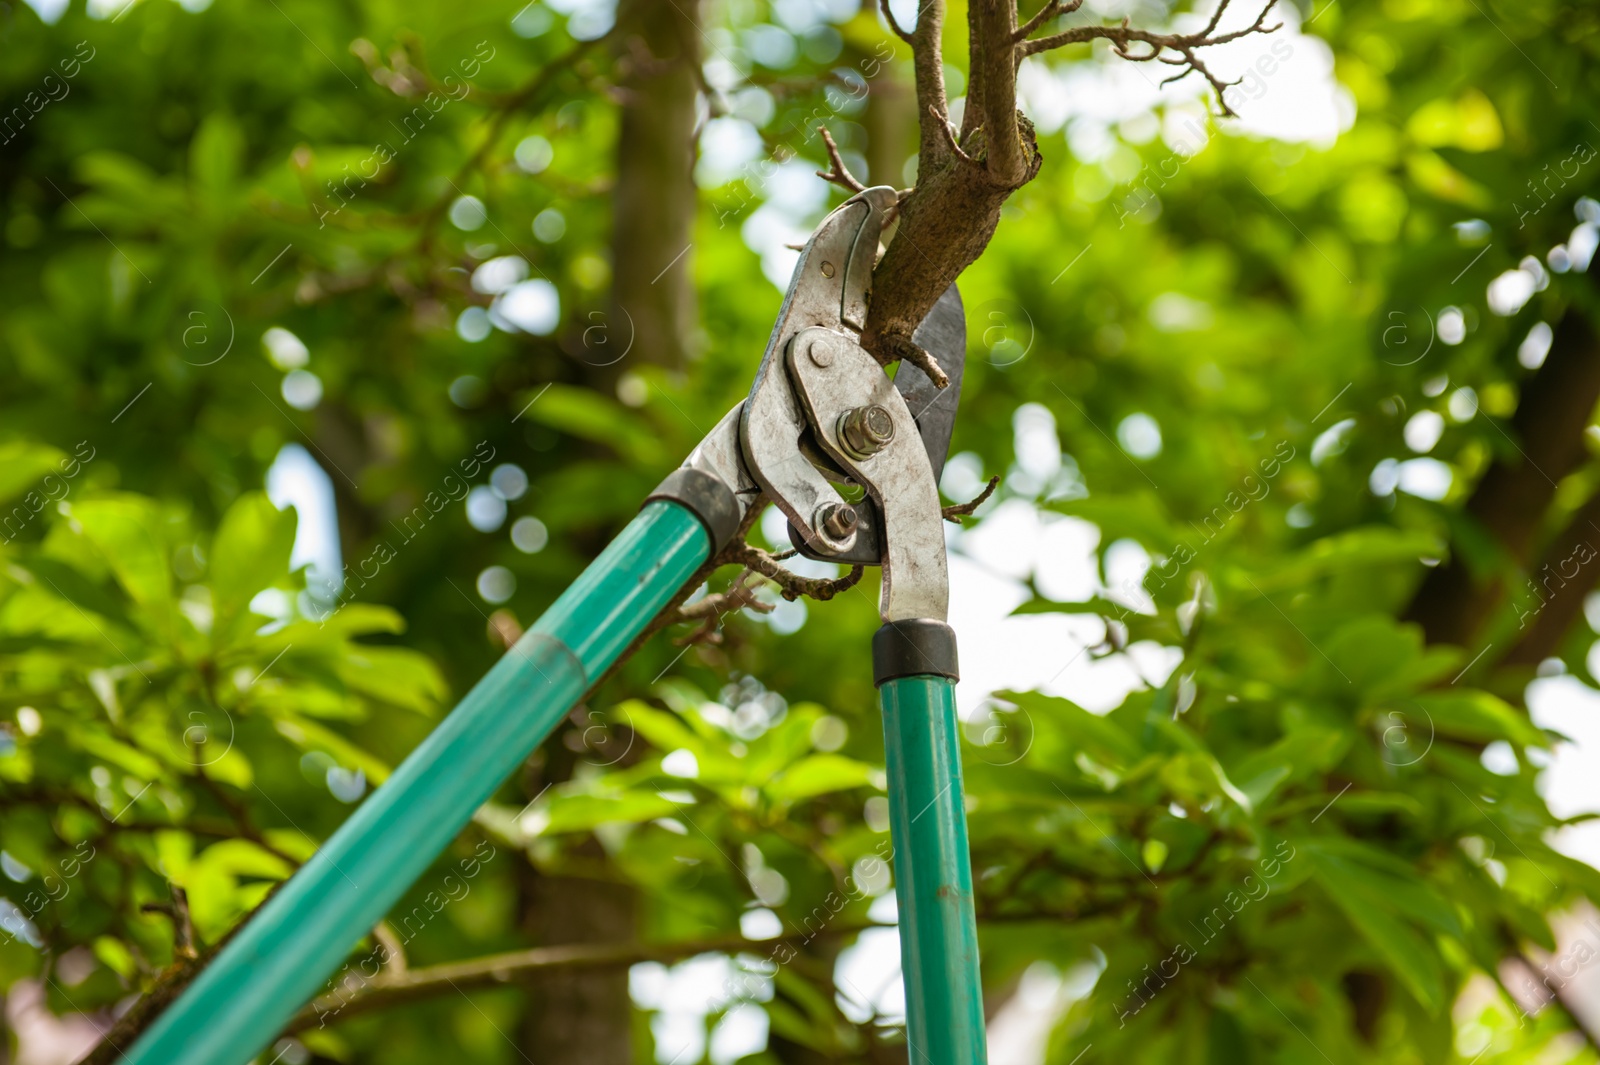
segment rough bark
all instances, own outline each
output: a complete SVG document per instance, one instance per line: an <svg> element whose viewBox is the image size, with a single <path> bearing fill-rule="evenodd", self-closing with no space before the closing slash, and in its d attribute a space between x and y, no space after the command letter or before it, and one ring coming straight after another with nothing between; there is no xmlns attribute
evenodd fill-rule
<svg viewBox="0 0 1600 1065"><path fill-rule="evenodd" d="M963 149L973 162L947 152L931 166L925 157L921 160L918 187L902 202L898 227L874 274L873 298L864 332L864 345L884 362L903 357L915 327L959 274L982 254L998 227L1001 207L1017 186L998 183L981 164L986 148L985 132L980 129L969 136ZM1037 173L1040 160L1030 126L1024 119L1017 129L1027 131L1024 146L1032 159L1023 184Z"/></svg>
<svg viewBox="0 0 1600 1065"><path fill-rule="evenodd" d="M873 298L862 343L883 364L906 358L926 367L932 361L909 340L913 329L958 275L978 258L994 234L1004 200L1036 176L1042 163L1031 123L1016 108L1017 67L1025 57L1068 45L1107 40L1118 57L1134 62L1159 62L1178 69L1163 84L1198 72L1215 90L1222 113L1231 114L1221 96L1229 84L1212 74L1198 54L1203 49L1278 28L1265 23L1277 0L1268 0L1251 26L1227 33L1215 32L1232 0L1220 0L1207 26L1196 34L1159 33L1129 26L1089 24L1036 38L1033 34L1082 6L1083 0L1048 0L1020 27L1015 0L970 0L968 5L969 69L960 138L951 132L942 69L943 0L927 0L919 6L917 25L908 31L895 23L885 0L881 6L892 29L912 46L919 107L920 143L918 184L903 198L898 227L874 274Z"/></svg>

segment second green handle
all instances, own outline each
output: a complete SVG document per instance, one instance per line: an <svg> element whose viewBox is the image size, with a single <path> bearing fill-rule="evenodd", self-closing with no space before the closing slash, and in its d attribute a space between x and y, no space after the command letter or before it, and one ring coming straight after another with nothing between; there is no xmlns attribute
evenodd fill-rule
<svg viewBox="0 0 1600 1065"><path fill-rule="evenodd" d="M903 971L907 1004L907 1035L911 1065L984 1065L987 1059L972 880L959 756L959 737L952 680L944 676L916 675L887 680L879 688L884 718L886 758Z"/></svg>

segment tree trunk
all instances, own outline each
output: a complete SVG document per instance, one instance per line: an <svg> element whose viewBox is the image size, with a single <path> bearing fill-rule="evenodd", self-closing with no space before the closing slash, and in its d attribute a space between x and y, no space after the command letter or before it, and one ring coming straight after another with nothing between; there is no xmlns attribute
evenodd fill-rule
<svg viewBox="0 0 1600 1065"><path fill-rule="evenodd" d="M613 208L611 309L602 331L606 343L584 346L595 384L606 385L639 362L671 369L683 369L694 349L695 307L690 273L692 228L697 206L693 176L701 35L697 0L622 0L618 13L620 115ZM627 968L570 972L540 980L531 987L522 1040L528 1058L542 1065L629 1065L634 1060ZM532 875L520 886L524 928L537 945L626 942L636 939L635 891L623 884L580 877ZM546 744L552 762L571 761L559 730ZM567 775L552 763L550 779ZM604 861L597 845L592 858Z"/></svg>
<svg viewBox="0 0 1600 1065"><path fill-rule="evenodd" d="M694 350L694 300L689 265L696 200L693 173L700 48L699 8L696 0L623 0L619 11L621 62L621 118L617 144L612 243L612 308L607 327L609 338L606 360L619 357L629 337L632 350L615 372L636 361L680 369Z"/></svg>
<svg viewBox="0 0 1600 1065"><path fill-rule="evenodd" d="M531 986L522 1042L528 1058L542 1065L629 1065L633 1062L628 967L619 967L552 974L538 980ZM523 892L525 928L541 947L579 943L628 942L636 940L634 891L626 885L577 877L544 877L534 873L526 879Z"/></svg>
<svg viewBox="0 0 1600 1065"><path fill-rule="evenodd" d="M1406 619L1421 624L1429 642L1469 646L1492 611L1503 602L1505 590L1484 555L1496 552L1526 568L1534 554L1559 482L1585 461L1584 431L1600 397L1600 341L1581 306L1573 305L1561 316L1545 363L1526 383L1507 433L1515 445L1492 464L1464 507L1464 520L1480 542L1470 556L1459 536L1448 561L1429 572L1410 605ZM1531 647L1520 656L1526 660L1533 651Z"/></svg>

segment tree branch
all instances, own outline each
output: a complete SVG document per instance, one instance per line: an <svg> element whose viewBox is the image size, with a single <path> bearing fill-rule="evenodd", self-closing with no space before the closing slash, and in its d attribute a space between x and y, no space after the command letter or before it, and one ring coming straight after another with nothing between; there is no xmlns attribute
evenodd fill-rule
<svg viewBox="0 0 1600 1065"><path fill-rule="evenodd" d="M902 28L893 14L888 0L880 0L880 10L889 27L894 34L909 44L913 43L913 35Z"/></svg>
<svg viewBox="0 0 1600 1065"><path fill-rule="evenodd" d="M971 166L982 168L982 163L965 152L961 147L947 117L930 109L930 116L943 134L947 149L957 160Z"/></svg>
<svg viewBox="0 0 1600 1065"><path fill-rule="evenodd" d="M195 946L195 936L186 891L176 883L168 881L171 903L152 902L143 904L141 912L161 913L167 915L173 924L174 960L193 960L199 956Z"/></svg>
<svg viewBox="0 0 1600 1065"><path fill-rule="evenodd" d="M894 361L903 360L919 367L939 389L949 386L949 377L931 353L917 344L908 336L893 334L880 338L875 356L886 365Z"/></svg>
<svg viewBox="0 0 1600 1065"><path fill-rule="evenodd" d="M1449 560L1427 572L1404 617L1421 624L1429 643L1450 643L1467 648L1502 597L1504 564L1494 564L1488 555L1499 551L1501 559L1526 569L1558 484L1585 460L1584 430L1600 396L1600 339L1580 304L1571 305L1557 324L1547 360L1526 384L1507 434L1518 443L1493 463L1476 486L1463 511L1467 537L1457 537ZM1587 281L1592 284L1597 276L1592 267ZM1466 550L1477 542L1476 554Z"/></svg>
<svg viewBox="0 0 1600 1065"><path fill-rule="evenodd" d="M1223 97L1225 90L1239 81L1225 82L1214 75L1197 54L1198 49L1216 46L1253 34L1275 32L1281 25L1266 26L1266 19L1279 0L1269 0L1255 21L1248 28L1223 34L1214 33L1231 0L1221 0L1210 21L1201 32L1190 34L1162 34L1130 27L1127 19L1117 26L1081 26L1044 37L1026 40L1026 31L1018 34L1019 58L1070 45L1101 39L1110 41L1116 54L1121 58L1135 62L1157 61L1184 68L1178 73L1162 81L1162 86L1180 80L1192 73L1202 74L1216 93L1221 113L1228 116L1236 115ZM1129 51L1133 45L1143 45L1149 50L1142 52Z"/></svg>
<svg viewBox="0 0 1600 1065"><path fill-rule="evenodd" d="M591 943L538 947L409 970L399 974L385 969L342 995L339 990L315 999L289 1023L283 1034L290 1034L442 993L475 988L500 987L545 974L625 967L648 961L669 963L707 953L766 953L781 945L804 945L818 938L843 938L886 925L871 922L848 922L811 931L800 931L770 939L753 941L739 934L663 944L621 943ZM1110 906L1063 913L1058 910L1000 914L978 913L978 922L987 924L1084 919L1115 911Z"/></svg>
<svg viewBox="0 0 1600 1065"><path fill-rule="evenodd" d="M917 22L909 40L913 50L913 67L919 116L930 111L940 116L940 122L948 122L948 103L943 71L942 36L945 13L945 0L921 0ZM925 121L919 121L919 171L926 174L940 163L944 147L943 138Z"/></svg>
<svg viewBox="0 0 1600 1065"><path fill-rule="evenodd" d="M793 601L803 596L824 601L856 585L864 575L864 566L856 565L843 577L835 579L805 578L791 572L779 564L779 558L788 556L776 556L742 541L737 541L723 552L753 570L767 577L779 586L780 593L787 601Z"/></svg>
<svg viewBox="0 0 1600 1065"><path fill-rule="evenodd" d="M721 642L721 619L727 614L740 609L749 608L761 614L772 613L776 605L756 598L756 588L749 584L749 579L757 574L749 568L744 568L725 592L709 594L701 600L677 608L664 618L664 625L693 621L702 622L693 632L674 641L679 646L702 643L717 644Z"/></svg>
<svg viewBox="0 0 1600 1065"><path fill-rule="evenodd" d="M985 161L991 180L1004 188L1018 188L1032 177L1017 118L1016 91L1017 47L1013 38L1017 31L1015 0L969 0L970 53L973 70L982 70L982 93L975 109L970 98L964 127L971 127L974 117L982 124Z"/></svg>
<svg viewBox="0 0 1600 1065"><path fill-rule="evenodd" d="M965 503L942 507L941 515L944 519L958 525L963 524L961 519L974 513L976 509L989 499L997 487L1000 481L999 476L993 476L978 496Z"/></svg>
<svg viewBox="0 0 1600 1065"><path fill-rule="evenodd" d="M254 910L232 928L216 943L202 950L185 954L175 952L173 963L161 971L151 987L120 1015L88 1055L80 1059L77 1065L112 1065L125 1059L124 1048L130 1046L167 1006L171 1004L262 906L275 895L284 881L274 885Z"/></svg>
<svg viewBox="0 0 1600 1065"><path fill-rule="evenodd" d="M816 127L824 142L830 161L830 170L816 170L817 176L831 183L838 184L852 193L864 191L866 186L853 176L841 158L838 148L829 130L824 126Z"/></svg>
<svg viewBox="0 0 1600 1065"><path fill-rule="evenodd" d="M1049 0L1040 11L1020 27L1013 36L1013 41L1019 43L1023 41L1042 25L1060 16L1074 12L1082 6L1083 0Z"/></svg>
<svg viewBox="0 0 1600 1065"><path fill-rule="evenodd" d="M428 997L448 990L503 986L538 974L624 967L647 961L669 963L709 952L726 953L747 952L770 945L807 941L818 936L840 937L883 926L873 923L848 923L814 932L803 932L755 943L739 934L669 944L589 943L531 948L452 963L411 969L401 973L381 972L349 992L336 991L316 998L288 1024L286 1035L365 1013Z"/></svg>
<svg viewBox="0 0 1600 1065"><path fill-rule="evenodd" d="M1600 492L1596 492L1547 546L1528 583L1532 590L1531 596L1513 592L1512 601L1518 612L1521 638L1499 662L1503 665L1535 666L1544 659L1559 652L1563 640L1583 613L1584 600L1600 581L1600 563L1596 563L1596 544L1600 544ZM1530 624L1526 621L1529 611L1534 615Z"/></svg>

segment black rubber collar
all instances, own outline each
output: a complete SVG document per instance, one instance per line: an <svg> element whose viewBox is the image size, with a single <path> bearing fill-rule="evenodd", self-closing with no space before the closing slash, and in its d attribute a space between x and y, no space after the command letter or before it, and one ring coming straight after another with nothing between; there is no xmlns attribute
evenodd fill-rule
<svg viewBox="0 0 1600 1065"><path fill-rule="evenodd" d="M730 541L737 531L742 516L734 492L715 475L693 467L680 467L667 476L646 499L646 503L659 499L672 500L694 513L706 529L711 541L711 553L715 554Z"/></svg>
<svg viewBox="0 0 1600 1065"><path fill-rule="evenodd" d="M953 681L960 680L955 633L945 622L929 619L913 619L886 623L874 635L872 644L875 685L880 686L890 680L908 676L931 675L946 677Z"/></svg>

